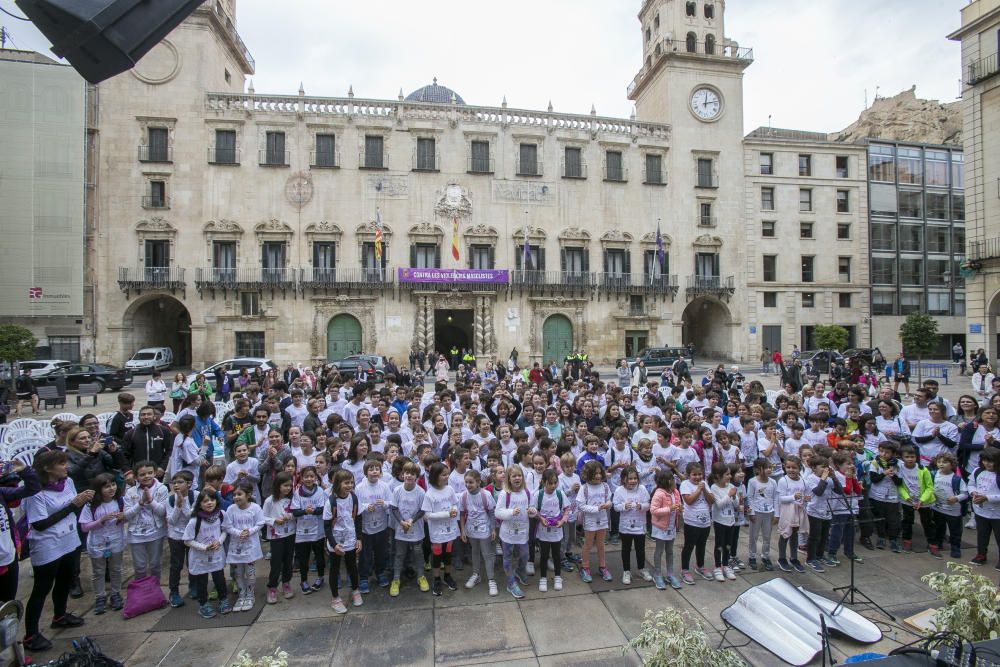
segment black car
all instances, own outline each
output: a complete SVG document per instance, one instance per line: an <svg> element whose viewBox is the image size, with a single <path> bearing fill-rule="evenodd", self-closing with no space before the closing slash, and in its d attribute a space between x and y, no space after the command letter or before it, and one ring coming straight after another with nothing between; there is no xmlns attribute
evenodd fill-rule
<svg viewBox="0 0 1000 667"><path fill-rule="evenodd" d="M72 364L35 379L36 386L53 383L57 377L64 377L66 390L78 390L81 384L99 384L99 392L108 389L115 391L121 390L132 383L132 373L127 370L103 364L91 363L83 363L79 364Z"/></svg>
<svg viewBox="0 0 1000 667"><path fill-rule="evenodd" d="M871 366L875 355L878 354L884 358L877 346L873 348L852 348L844 351L843 356L850 366L851 360L859 359L861 364Z"/></svg>
<svg viewBox="0 0 1000 667"><path fill-rule="evenodd" d="M803 366L811 366L816 372L823 373L829 373L833 362L844 364L845 357L839 352L835 350L816 350L814 351L802 351L800 357L800 361Z"/></svg>
<svg viewBox="0 0 1000 667"><path fill-rule="evenodd" d="M635 358L628 359L630 369L634 369L639 361L643 361L647 370L658 370L662 371L663 368L670 368L678 358L688 358L690 366L690 354L686 347L657 347L643 349Z"/></svg>
<svg viewBox="0 0 1000 667"><path fill-rule="evenodd" d="M378 367L374 361L373 355L351 355L342 359L330 362L331 366L335 367L342 376L355 376L359 367L364 368L368 371L369 375L373 375L376 382L384 382L384 371Z"/></svg>

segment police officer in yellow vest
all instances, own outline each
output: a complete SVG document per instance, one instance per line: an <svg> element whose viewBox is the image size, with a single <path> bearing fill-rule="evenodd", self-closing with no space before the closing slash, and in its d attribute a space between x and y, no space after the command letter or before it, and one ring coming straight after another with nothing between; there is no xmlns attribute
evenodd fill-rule
<svg viewBox="0 0 1000 667"><path fill-rule="evenodd" d="M450 356L451 366L451 370L456 370L458 365L459 355L459 350L457 346L453 345L449 352Z"/></svg>
<svg viewBox="0 0 1000 667"><path fill-rule="evenodd" d="M465 364L467 368L476 368L476 359L470 350L466 350L462 358L463 363Z"/></svg>

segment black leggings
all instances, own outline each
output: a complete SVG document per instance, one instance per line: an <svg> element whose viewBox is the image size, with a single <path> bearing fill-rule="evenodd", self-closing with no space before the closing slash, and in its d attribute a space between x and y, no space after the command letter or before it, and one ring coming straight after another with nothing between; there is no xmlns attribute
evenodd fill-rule
<svg viewBox="0 0 1000 667"><path fill-rule="evenodd" d="M808 517L810 530L807 545L807 561L817 560L824 556L831 525L831 519L824 519L810 516Z"/></svg>
<svg viewBox="0 0 1000 667"><path fill-rule="evenodd" d="M631 556L630 552L633 546L636 554L636 562L639 569L645 569L645 535L641 534L637 535L621 533L621 555L624 571L629 571L631 568Z"/></svg>
<svg viewBox="0 0 1000 667"><path fill-rule="evenodd" d="M708 538L711 531L711 527L695 527L684 523L683 534L684 532L684 544L681 554L681 562L682 570L689 570L689 568L692 551L695 551L696 563L698 568L704 568L705 552Z"/></svg>
<svg viewBox="0 0 1000 667"><path fill-rule="evenodd" d="M196 586L198 597L198 601L200 605L206 605L208 601L208 583L209 573L197 575L191 575L192 583ZM214 585L220 601L226 600L228 594L226 587L224 569L220 569L210 573Z"/></svg>
<svg viewBox="0 0 1000 667"><path fill-rule="evenodd" d="M797 551L799 530L797 527L791 529L791 532L788 538L779 535L778 547L779 559L788 560L787 555L788 544L791 543L791 561L798 561Z"/></svg>
<svg viewBox="0 0 1000 667"><path fill-rule="evenodd" d="M0 603L6 602L15 599L17 594L19 570L19 564L16 556L13 561L6 567L6 571L0 577Z"/></svg>
<svg viewBox="0 0 1000 667"><path fill-rule="evenodd" d="M317 576L321 578L324 576L326 560L324 545L324 539L320 539L312 542L304 542L295 544L295 551L300 571L300 577L303 584L308 582L309 572L310 556L314 556L317 564Z"/></svg>
<svg viewBox="0 0 1000 667"><path fill-rule="evenodd" d="M350 551L340 555L334 552L329 554L330 562L330 573L329 582L331 592L334 598L339 597L339 580L341 559L344 561L349 577L351 586L351 590L358 590L359 584L359 577L357 551Z"/></svg>
<svg viewBox="0 0 1000 667"><path fill-rule="evenodd" d="M61 556L57 559L43 565L33 566L34 578L33 587L26 607L25 620L26 637L32 637L40 631L38 627L45 601L51 590L53 606L53 618L59 618L65 615L69 590L75 575L73 571L75 556L75 550Z"/></svg>
<svg viewBox="0 0 1000 667"><path fill-rule="evenodd" d="M977 546L977 555L987 555L991 539L994 537L1000 547L1000 519L991 519L976 514ZM16 586L16 572L15 574L15 588Z"/></svg>
<svg viewBox="0 0 1000 667"><path fill-rule="evenodd" d="M280 577L281 583L287 584L292 580L293 560L295 552L295 536L294 534L281 538L270 539L271 551L270 570L267 582L267 588L276 588Z"/></svg>
<svg viewBox="0 0 1000 667"><path fill-rule="evenodd" d="M561 542L549 542L538 539L539 553L540 558L539 567L539 573L541 577L547 577L547 562L550 557L553 563L554 576L561 576L561 571L560 552Z"/></svg>
<svg viewBox="0 0 1000 667"><path fill-rule="evenodd" d="M895 540L899 537L901 524L900 504L897 502L885 502L874 499L869 500L871 514L876 519L882 519L875 523L875 528L878 538L883 539ZM867 524L861 523L862 529ZM862 537L866 537L863 533Z"/></svg>
<svg viewBox="0 0 1000 667"><path fill-rule="evenodd" d="M732 534L737 527L734 525L726 525L717 522L713 523L715 539L715 544L713 554L716 568L720 568L728 565L731 556L730 545L731 547Z"/></svg>

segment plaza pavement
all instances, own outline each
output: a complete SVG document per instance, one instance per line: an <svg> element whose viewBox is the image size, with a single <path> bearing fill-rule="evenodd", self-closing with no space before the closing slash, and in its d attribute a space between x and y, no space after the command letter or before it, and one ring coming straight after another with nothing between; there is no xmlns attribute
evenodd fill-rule
<svg viewBox="0 0 1000 667"><path fill-rule="evenodd" d="M84 558L84 599L70 601L70 610L83 615L87 625L71 631L46 631L51 611L47 607L41 628L56 644L52 651L36 654L36 661L49 660L70 647L70 641L84 633L96 639L106 653L131 667L227 667L241 649L258 656L280 647L289 653L289 666L307 667L349 664L434 666L491 665L510 667L640 665L638 654L621 652L626 641L637 633L645 611L669 606L692 613L717 643L724 628L718 614L742 592L778 574L749 572L725 584L701 581L678 591L659 591L636 575L631 586L620 584L621 564L617 547L609 546L608 563L617 580L584 584L576 572L566 574L564 591L537 592L537 577L530 578L525 599L517 602L505 592L491 599L484 583L471 592L462 587L470 569L456 574L460 589L438 598L419 592L412 581L405 581L400 598L389 598L386 590L375 587L361 608L350 608L344 617L332 613L328 588L304 598L298 591L294 599L265 607L251 626L223 627L223 618L199 621L195 630L153 631L169 608L126 621L113 611L99 617L93 615L89 560ZM896 624L862 604L854 608L878 623L886 636L876 645L866 646L842 639L833 639L833 657L841 662L851 655L871 651L884 653L915 638L900 620L933 605L937 597L919 580L922 575L945 566L925 553L899 555L857 547L866 562L856 568L857 586L897 617ZM783 575L813 591L833 597L832 588L848 583L847 563L822 574ZM776 665L781 661L753 643L737 650L752 665ZM954 376L951 385L941 387L943 395L953 401L967 389L968 379ZM965 530L963 562L974 556L975 531ZM26 602L32 582L26 566L21 575L19 598ZM263 581L269 566L266 561L258 566L258 609L264 596ZM100 397L98 411L114 409L114 393L107 392ZM996 581L1000 574L989 566L976 569ZM739 556L746 558L746 529L742 530ZM746 640L739 632L731 632L728 638L736 644ZM679 566L681 538L675 546L675 557ZM998 560L994 546L989 557L990 566ZM125 573L131 572L130 559L126 551ZM764 385L776 388L773 375ZM141 383L132 388L141 397ZM197 604L188 599L186 610Z"/></svg>

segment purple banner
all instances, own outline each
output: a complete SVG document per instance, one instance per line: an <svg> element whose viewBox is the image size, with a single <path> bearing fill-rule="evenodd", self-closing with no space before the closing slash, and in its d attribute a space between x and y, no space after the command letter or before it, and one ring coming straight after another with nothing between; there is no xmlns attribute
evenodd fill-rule
<svg viewBox="0 0 1000 667"><path fill-rule="evenodd" d="M509 280L509 270L468 269L409 268L397 268L399 283L468 283L507 284Z"/></svg>

